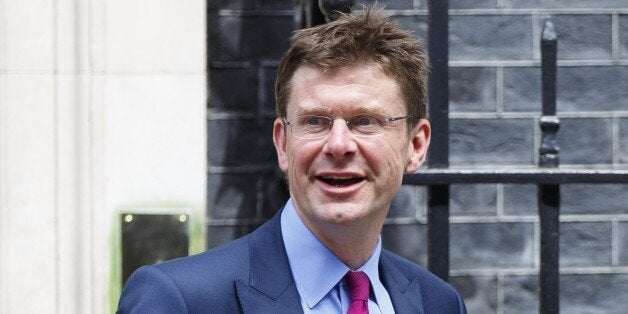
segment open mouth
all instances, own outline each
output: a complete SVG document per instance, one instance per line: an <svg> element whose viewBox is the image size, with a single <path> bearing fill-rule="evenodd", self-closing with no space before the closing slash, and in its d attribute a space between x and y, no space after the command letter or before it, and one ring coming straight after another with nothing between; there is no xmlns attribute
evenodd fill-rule
<svg viewBox="0 0 628 314"><path fill-rule="evenodd" d="M331 185L337 187L343 187L353 185L358 183L364 180L364 178L362 177L340 178L332 177L318 177L319 180L329 185Z"/></svg>

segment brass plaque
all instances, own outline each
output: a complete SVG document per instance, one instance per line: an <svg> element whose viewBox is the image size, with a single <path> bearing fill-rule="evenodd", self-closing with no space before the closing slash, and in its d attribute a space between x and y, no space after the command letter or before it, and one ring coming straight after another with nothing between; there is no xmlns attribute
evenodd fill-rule
<svg viewBox="0 0 628 314"><path fill-rule="evenodd" d="M122 227L122 283L125 284L129 276L138 268L144 265L154 264L167 260L188 255L189 240L188 227L189 216L182 214L135 214L128 213L120 215L120 220Z"/></svg>

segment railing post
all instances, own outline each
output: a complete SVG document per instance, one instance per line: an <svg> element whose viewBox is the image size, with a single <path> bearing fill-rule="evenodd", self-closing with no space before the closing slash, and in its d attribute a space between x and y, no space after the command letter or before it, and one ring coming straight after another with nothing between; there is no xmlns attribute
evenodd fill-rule
<svg viewBox="0 0 628 314"><path fill-rule="evenodd" d="M428 0L428 53L431 70L429 76L429 112L432 129L432 142L437 144L431 147L428 156L428 164L430 168L449 168L449 131L448 108L449 104L448 83L448 0ZM429 185L428 191L428 267L430 271L445 281L449 280L449 185Z"/></svg>
<svg viewBox="0 0 628 314"><path fill-rule="evenodd" d="M339 12L346 13L351 12L351 8L353 4L353 0L318 0L319 8L325 17L325 20L328 22L335 20L339 17Z"/></svg>
<svg viewBox="0 0 628 314"><path fill-rule="evenodd" d="M540 184L538 188L540 227L540 240L541 244L539 280L540 284L539 299L539 310L541 314L559 313L559 234L560 186L556 184ZM543 114L540 121L540 127L542 131L542 136L540 149L539 166L555 168L559 166L559 149L556 136L560 124L556 114L556 74L557 44L556 35L553 24L547 16L544 22L541 44L542 64L542 92Z"/></svg>
<svg viewBox="0 0 628 314"><path fill-rule="evenodd" d="M301 9L300 28L308 28L325 23L324 17L317 4L317 0L300 0Z"/></svg>
<svg viewBox="0 0 628 314"><path fill-rule="evenodd" d="M353 0L300 0L301 11L300 24L300 28L307 28L326 23L337 19L339 15L338 12L350 13L353 4Z"/></svg>

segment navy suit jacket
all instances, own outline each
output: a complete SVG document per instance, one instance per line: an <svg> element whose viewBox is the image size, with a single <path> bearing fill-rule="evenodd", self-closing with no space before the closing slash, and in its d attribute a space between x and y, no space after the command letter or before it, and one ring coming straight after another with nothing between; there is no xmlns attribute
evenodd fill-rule
<svg viewBox="0 0 628 314"><path fill-rule="evenodd" d="M119 304L118 313L303 313L300 297L293 279L281 234L279 213L274 218L260 227L250 234L226 245L203 253L150 266L142 267L132 274L125 286ZM466 313L464 304L458 293L449 285L421 267L386 250L382 250L379 265L381 279L390 296L396 313Z"/></svg>

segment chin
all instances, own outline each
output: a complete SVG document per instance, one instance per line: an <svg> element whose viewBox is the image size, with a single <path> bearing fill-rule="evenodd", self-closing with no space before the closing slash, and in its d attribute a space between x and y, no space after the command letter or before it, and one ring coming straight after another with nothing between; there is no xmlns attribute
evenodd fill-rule
<svg viewBox="0 0 628 314"><path fill-rule="evenodd" d="M366 217L364 210L364 207L353 204L329 204L324 207L330 206L330 208L321 208L322 212L321 212L323 220L329 223L338 224L350 224L361 220Z"/></svg>

